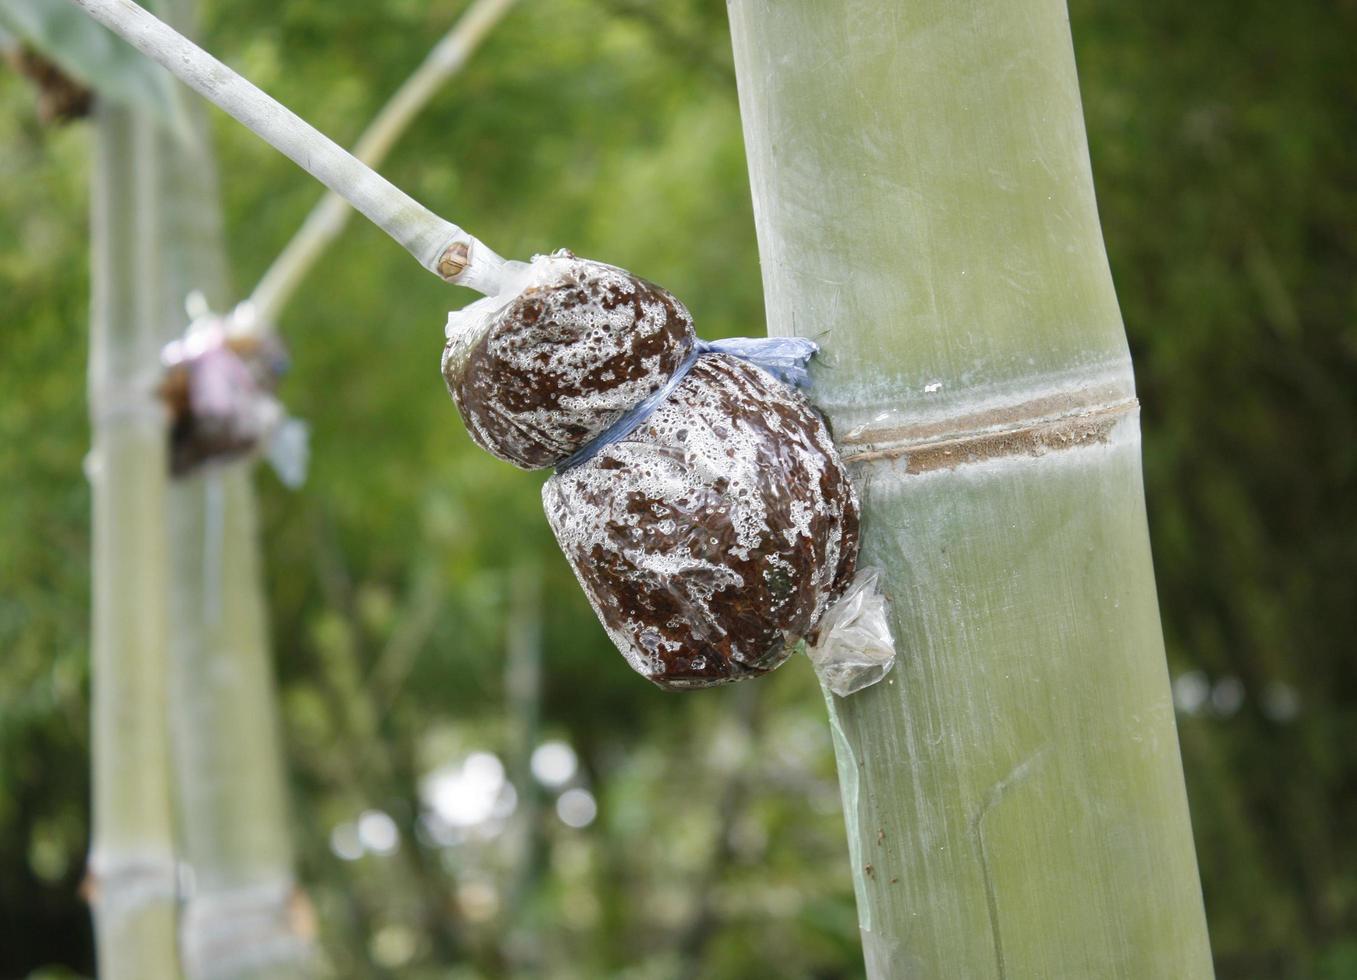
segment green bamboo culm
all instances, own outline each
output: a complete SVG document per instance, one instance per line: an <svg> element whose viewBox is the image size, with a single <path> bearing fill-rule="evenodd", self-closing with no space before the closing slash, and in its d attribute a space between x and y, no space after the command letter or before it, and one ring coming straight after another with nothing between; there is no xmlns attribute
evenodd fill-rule
<svg viewBox="0 0 1357 980"><path fill-rule="evenodd" d="M306 903L295 882L278 711L264 600L251 461L233 461L172 482L168 500L172 586L169 592L171 725L180 851L189 875L180 932L186 973L193 980L236 980L306 976L311 972L311 928ZM216 295L213 282L202 274L186 281ZM184 154L175 165L192 164L193 154ZM192 239L180 239L190 257Z"/></svg>
<svg viewBox="0 0 1357 980"><path fill-rule="evenodd" d="M900 659L887 680L845 700L828 695L868 973L872 978L1199 978L1213 975L1156 601L1143 498L1138 417L1130 360L1098 223L1066 8L1060 0L733 0L729 6L771 333L813 336L823 347L812 389L856 478L864 502L863 564L881 567Z"/></svg>
<svg viewBox="0 0 1357 980"><path fill-rule="evenodd" d="M271 660L250 460L221 463L170 482L166 511L169 539L169 647L170 723L179 851L186 871L180 931L183 966L188 980L282 980L310 975L313 963L308 907L295 882L277 701ZM159 288L158 332L162 344L180 336L188 324L186 298L196 291L211 310L227 311L231 301L217 171L202 102L186 94L186 132L158 134L156 181ZM162 0L152 9L191 37L195 27L194 0Z"/></svg>
<svg viewBox="0 0 1357 980"><path fill-rule="evenodd" d="M261 589L254 493L249 463L230 463L210 472L176 482L170 493L169 515L175 583L171 593L171 678L176 796L183 860L192 873L185 898L181 935L186 974L193 980L238 980L311 976L312 930L306 900L296 887L266 615Z"/></svg>
<svg viewBox="0 0 1357 980"><path fill-rule="evenodd" d="M154 392L159 350L142 252L149 208L145 197L152 124L144 117L101 101L95 110L92 197L92 295L89 394L93 446L88 465L93 497L92 534L93 617L91 642L92 816L89 893L95 916L99 975L104 980L170 980L178 975L176 944L176 881L166 713L166 591L168 563L164 522L167 466L164 413Z"/></svg>

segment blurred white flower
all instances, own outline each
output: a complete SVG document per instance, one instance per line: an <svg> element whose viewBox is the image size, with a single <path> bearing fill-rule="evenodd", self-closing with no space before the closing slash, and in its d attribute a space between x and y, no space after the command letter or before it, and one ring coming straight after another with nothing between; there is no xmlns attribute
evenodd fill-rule
<svg viewBox="0 0 1357 980"><path fill-rule="evenodd" d="M336 825L332 830L330 836L330 846L333 853L342 860L353 861L363 857L364 848L359 836L357 826L352 822L346 822Z"/></svg>
<svg viewBox="0 0 1357 980"><path fill-rule="evenodd" d="M453 839L456 835L441 832L438 823L450 830L471 828L511 813L517 801L517 795L506 781L503 763L492 753L479 751L471 753L458 764L445 764L431 771L421 780L420 795L433 820L426 825L434 839Z"/></svg>
<svg viewBox="0 0 1357 980"><path fill-rule="evenodd" d="M1211 700L1212 706L1216 713L1222 717L1230 717L1237 713L1242 706L1245 696L1245 689L1243 683L1238 677L1228 676L1217 682L1214 686L1211 693Z"/></svg>

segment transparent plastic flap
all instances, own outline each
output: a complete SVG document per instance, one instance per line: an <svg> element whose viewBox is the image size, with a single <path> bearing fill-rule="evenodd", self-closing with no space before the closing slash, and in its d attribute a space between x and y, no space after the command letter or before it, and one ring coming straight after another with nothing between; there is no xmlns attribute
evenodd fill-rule
<svg viewBox="0 0 1357 980"><path fill-rule="evenodd" d="M895 643L890 631L886 599L878 586L879 571L874 568L859 569L844 595L827 610L820 622L817 643L807 645L807 653L821 682L839 697L846 697L881 681L893 667L896 657Z"/></svg>

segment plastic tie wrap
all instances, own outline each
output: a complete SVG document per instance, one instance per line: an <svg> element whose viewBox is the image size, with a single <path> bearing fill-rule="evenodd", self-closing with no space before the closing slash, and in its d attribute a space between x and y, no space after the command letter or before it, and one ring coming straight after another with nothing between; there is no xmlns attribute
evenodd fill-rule
<svg viewBox="0 0 1357 980"><path fill-rule="evenodd" d="M564 473L593 457L603 448L624 439L653 414L655 410L681 383L703 354L725 354L750 363L768 372L785 384L795 388L804 387L808 381L807 364L819 351L818 345L805 338L770 337L766 338L734 338L708 342L699 338L687 356L665 384L619 418L592 441L556 466L556 473Z"/></svg>
<svg viewBox="0 0 1357 980"><path fill-rule="evenodd" d="M807 654L821 682L839 697L846 697L877 683L889 673L896 659L895 645L889 626L886 600L878 586L878 569L861 567L844 593L825 613L820 622L816 641L807 645Z"/></svg>

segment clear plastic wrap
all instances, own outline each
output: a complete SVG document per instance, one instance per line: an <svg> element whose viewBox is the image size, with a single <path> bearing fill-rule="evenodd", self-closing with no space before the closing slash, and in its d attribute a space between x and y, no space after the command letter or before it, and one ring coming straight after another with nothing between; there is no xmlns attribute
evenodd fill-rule
<svg viewBox="0 0 1357 980"><path fill-rule="evenodd" d="M542 489L546 513L557 539L607 633L633 669L670 690L710 686L767 673L807 641L839 687L857 689L879 678L889 634L880 597L868 586L850 588L856 567L859 511L856 494L821 418L798 391L817 346L799 337L706 341L697 340L688 311L668 292L616 268L560 252L508 266L502 291L449 316L442 370L472 439L493 454L523 468L558 468Z"/></svg>
<svg viewBox="0 0 1357 980"><path fill-rule="evenodd" d="M807 654L821 682L839 697L846 697L877 683L889 673L896 659L895 644L889 628L887 602L878 585L878 571L873 568L860 569L843 595L830 606L820 621L816 637L807 645Z"/></svg>
<svg viewBox="0 0 1357 980"><path fill-rule="evenodd" d="M696 342L691 315L669 292L615 267L560 252L534 258L531 263L513 263L503 291L449 315L442 368L446 383L473 440L492 454L526 470L554 466L565 460L664 385L685 360Z"/></svg>

